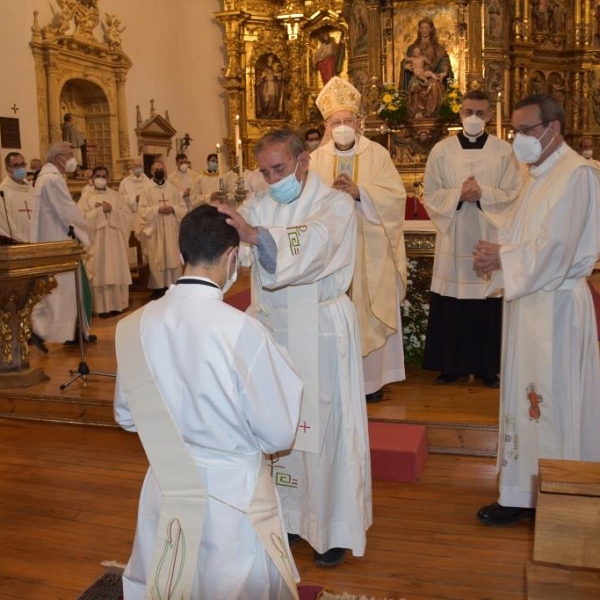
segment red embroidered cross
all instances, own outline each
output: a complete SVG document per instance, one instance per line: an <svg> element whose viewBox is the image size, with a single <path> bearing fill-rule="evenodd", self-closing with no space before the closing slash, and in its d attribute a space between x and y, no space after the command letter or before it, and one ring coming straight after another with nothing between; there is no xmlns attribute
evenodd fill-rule
<svg viewBox="0 0 600 600"><path fill-rule="evenodd" d="M164 209L167 205L168 199L165 199L164 196L164 192L161 199L159 199L159 203L163 203L162 209L163 207Z"/></svg>
<svg viewBox="0 0 600 600"><path fill-rule="evenodd" d="M32 209L29 209L26 199L24 202L25 205L25 209L19 209L19 212L27 212L28 216L28 220L30 220L30 214L28 214L32 212Z"/></svg>
<svg viewBox="0 0 600 600"><path fill-rule="evenodd" d="M303 424L299 425L298 424L298 428L302 428L306 434L306 430L312 428L306 424L306 421L304 421Z"/></svg>

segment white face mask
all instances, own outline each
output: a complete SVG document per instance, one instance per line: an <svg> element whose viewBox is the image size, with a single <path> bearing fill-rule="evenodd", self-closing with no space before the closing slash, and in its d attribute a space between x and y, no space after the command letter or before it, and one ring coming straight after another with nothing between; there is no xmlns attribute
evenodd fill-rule
<svg viewBox="0 0 600 600"><path fill-rule="evenodd" d="M518 161L522 163L531 164L536 163L540 158L545 148L542 147L541 141L549 130L548 126L539 139L534 136L530 136L519 133L516 134L513 144L513 151ZM546 147L551 143L553 138L551 138Z"/></svg>
<svg viewBox="0 0 600 600"><path fill-rule="evenodd" d="M98 177L94 179L94 185L96 189L102 190L106 188L107 186L107 179L103 177Z"/></svg>
<svg viewBox="0 0 600 600"><path fill-rule="evenodd" d="M593 150L585 150L581 153L583 157L587 159L591 159L593 155Z"/></svg>
<svg viewBox="0 0 600 600"><path fill-rule="evenodd" d="M78 164L76 159L74 157L70 157L66 162L64 166L64 169L66 173L74 173L77 169Z"/></svg>
<svg viewBox="0 0 600 600"><path fill-rule="evenodd" d="M307 141L306 146L308 151L312 151L319 147L320 143L320 141L319 140L315 140L313 141Z"/></svg>
<svg viewBox="0 0 600 600"><path fill-rule="evenodd" d="M188 165L185 163L183 163L179 165L179 169L182 173L186 173L188 169Z"/></svg>
<svg viewBox="0 0 600 600"><path fill-rule="evenodd" d="M222 287L222 293L225 294L233 285L237 281L238 271L238 255L237 251L232 251L228 257L227 268L227 278L225 282ZM233 273L230 276L230 268L232 257L233 256L235 261Z"/></svg>
<svg viewBox="0 0 600 600"><path fill-rule="evenodd" d="M134 167L133 169L133 173L137 178L141 177L141 176L143 172L143 168L141 167Z"/></svg>
<svg viewBox="0 0 600 600"><path fill-rule="evenodd" d="M462 119L462 124L465 135L472 137L476 137L480 135L484 130L485 125L485 121L475 115L471 115Z"/></svg>
<svg viewBox="0 0 600 600"><path fill-rule="evenodd" d="M356 134L355 129L347 125L340 125L332 129L332 137L335 143L340 146L348 146L354 142L356 138Z"/></svg>

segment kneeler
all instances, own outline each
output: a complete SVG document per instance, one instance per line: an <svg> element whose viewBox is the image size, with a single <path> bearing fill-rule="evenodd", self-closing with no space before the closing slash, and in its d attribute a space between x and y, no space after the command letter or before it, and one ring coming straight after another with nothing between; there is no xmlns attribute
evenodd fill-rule
<svg viewBox="0 0 600 600"><path fill-rule="evenodd" d="M156 598L192 600L192 586L195 577L208 496L206 488L150 370L141 341L141 322L145 306L118 323L115 338L120 380L140 438L162 494L161 510L150 572L144 598L150 600ZM296 585L279 520L275 493L263 454L256 485L248 513L249 520L294 598L298 598Z"/></svg>

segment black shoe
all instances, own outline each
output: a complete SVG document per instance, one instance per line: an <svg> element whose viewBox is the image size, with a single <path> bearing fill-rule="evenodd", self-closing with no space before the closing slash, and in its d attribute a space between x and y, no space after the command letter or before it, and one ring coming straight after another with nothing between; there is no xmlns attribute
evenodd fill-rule
<svg viewBox="0 0 600 600"><path fill-rule="evenodd" d="M366 394L365 398L367 403L375 403L380 402L383 398L383 388L382 388L378 390L377 391L370 394Z"/></svg>
<svg viewBox="0 0 600 600"><path fill-rule="evenodd" d="M300 535L298 534L289 533L287 534L288 540L288 544L291 545L298 541L302 539Z"/></svg>
<svg viewBox="0 0 600 600"><path fill-rule="evenodd" d="M123 311L117 310L113 310L108 313L111 317L120 315Z"/></svg>
<svg viewBox="0 0 600 600"><path fill-rule="evenodd" d="M97 341L97 336L91 333L88 337L84 337L83 340L84 343L93 343ZM64 345L70 346L74 346L79 344L79 341L77 337L76 339L64 341Z"/></svg>
<svg viewBox="0 0 600 600"><path fill-rule="evenodd" d="M32 333L31 338L28 340L28 344L36 347L44 353L48 353L48 349L45 344L45 340L40 336L33 332Z"/></svg>
<svg viewBox="0 0 600 600"><path fill-rule="evenodd" d="M314 551L313 555L315 564L320 567L333 567L339 565L342 561L346 553L346 549L342 548L332 548L322 554Z"/></svg>
<svg viewBox="0 0 600 600"><path fill-rule="evenodd" d="M458 376L450 374L446 374L442 373L435 380L435 384L440 385L446 385L454 383L458 380Z"/></svg>
<svg viewBox="0 0 600 600"><path fill-rule="evenodd" d="M483 385L490 388L497 389L500 387L500 382L498 377L497 376L494 376L490 377L482 377L481 380Z"/></svg>
<svg viewBox="0 0 600 600"><path fill-rule="evenodd" d="M104 319L109 318L110 314L107 312L102 312L104 313L99 313L98 316L100 319Z"/></svg>
<svg viewBox="0 0 600 600"><path fill-rule="evenodd" d="M166 293L167 289L168 288L161 288L157 289L154 289L151 294L150 297L151 300L155 300L161 298Z"/></svg>
<svg viewBox="0 0 600 600"><path fill-rule="evenodd" d="M483 507L476 513L478 518L484 525L509 525L520 520L527 519L531 519L535 517L535 509L531 508L517 507L506 507L501 505L496 503Z"/></svg>

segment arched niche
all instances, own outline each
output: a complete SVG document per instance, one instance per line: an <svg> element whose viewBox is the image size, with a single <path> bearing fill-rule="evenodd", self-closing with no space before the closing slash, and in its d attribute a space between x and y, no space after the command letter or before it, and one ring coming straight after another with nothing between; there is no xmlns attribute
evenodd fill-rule
<svg viewBox="0 0 600 600"><path fill-rule="evenodd" d="M49 144L62 139L61 126L65 112L73 113L78 127L97 149L96 164L100 157L116 179L126 173L130 155L125 88L127 73L133 64L114 40L101 42L94 38L91 30L85 30L76 26L73 34L64 34L66 27L56 27L51 23L44 27L39 26L35 10L31 46L35 63L40 151L44 153ZM89 10L82 5L82 10Z"/></svg>

